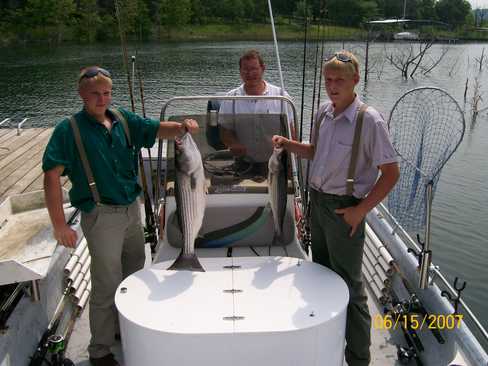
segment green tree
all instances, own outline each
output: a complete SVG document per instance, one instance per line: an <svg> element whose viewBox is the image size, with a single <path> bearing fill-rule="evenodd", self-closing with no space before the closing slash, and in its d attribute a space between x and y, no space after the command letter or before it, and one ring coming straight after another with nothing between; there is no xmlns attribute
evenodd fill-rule
<svg viewBox="0 0 488 366"><path fill-rule="evenodd" d="M429 20L434 20L438 17L436 17L435 4L435 0L420 0L418 4L417 13L417 17L418 19Z"/></svg>
<svg viewBox="0 0 488 366"><path fill-rule="evenodd" d="M191 18L191 0L179 0L176 2L172 0L160 0L159 7L160 23L162 27L166 30L168 37L171 37L171 32L173 28L178 28L184 25L188 24Z"/></svg>
<svg viewBox="0 0 488 366"><path fill-rule="evenodd" d="M101 25L101 19L99 15L99 9L97 4L97 0L80 0L79 3L75 18L76 18L75 32L75 36L78 41L92 43L97 39L97 34L99 29Z"/></svg>
<svg viewBox="0 0 488 366"><path fill-rule="evenodd" d="M346 26L358 26L363 21L377 18L380 13L376 1L372 0L332 0L327 2L326 1L327 18L336 23Z"/></svg>
<svg viewBox="0 0 488 366"><path fill-rule="evenodd" d="M254 10L251 17L250 17L252 21L263 23L267 23L267 21L269 14L269 8L267 0L253 0L254 4Z"/></svg>
<svg viewBox="0 0 488 366"><path fill-rule="evenodd" d="M143 0L137 0L137 12L135 18L135 32L139 40L146 40L150 38L152 24L147 3Z"/></svg>
<svg viewBox="0 0 488 366"><path fill-rule="evenodd" d="M278 15L287 16L292 16L294 13L297 7L297 3L301 1L279 1L276 0L272 2L273 7L273 11Z"/></svg>
<svg viewBox="0 0 488 366"><path fill-rule="evenodd" d="M201 0L191 0L191 13L192 15L190 21L194 24L204 24L206 21L206 10Z"/></svg>
<svg viewBox="0 0 488 366"><path fill-rule="evenodd" d="M361 18L361 22L366 20L370 20L375 19L379 16L379 10L376 1L371 0L368 0L364 1L360 1L359 4Z"/></svg>
<svg viewBox="0 0 488 366"><path fill-rule="evenodd" d="M403 0L377 0L377 2L379 10L379 14L381 17L388 18L401 18L403 15Z"/></svg>
<svg viewBox="0 0 488 366"><path fill-rule="evenodd" d="M30 31L31 35L35 38L48 39L53 39L58 42L62 41L69 26L73 19L72 17L75 12L76 8L73 0L27 0L25 7L21 10L22 22Z"/></svg>
<svg viewBox="0 0 488 366"><path fill-rule="evenodd" d="M252 0L241 0L245 19L252 20L254 12L255 12L255 2Z"/></svg>
<svg viewBox="0 0 488 366"><path fill-rule="evenodd" d="M297 1L295 10L293 14L296 17L300 18L311 17L312 13L312 6L309 2L305 1L307 0Z"/></svg>
<svg viewBox="0 0 488 366"><path fill-rule="evenodd" d="M224 12L225 10L225 14L223 14L223 18L224 18L233 22L242 22L245 14L242 0L222 0L222 8Z"/></svg>
<svg viewBox="0 0 488 366"><path fill-rule="evenodd" d="M121 19L118 19L120 26L121 30L126 34L134 34L137 30L138 2L138 0L115 0L114 4L116 11L116 16Z"/></svg>
<svg viewBox="0 0 488 366"><path fill-rule="evenodd" d="M469 2L465 0L439 0L435 5L435 10L437 15L440 20L449 24L455 27L466 24L466 19L468 15L471 11L471 6Z"/></svg>

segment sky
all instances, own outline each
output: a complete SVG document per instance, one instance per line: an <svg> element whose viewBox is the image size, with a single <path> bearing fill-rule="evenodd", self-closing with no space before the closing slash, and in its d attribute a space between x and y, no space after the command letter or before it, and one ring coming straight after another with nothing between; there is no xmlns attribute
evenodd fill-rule
<svg viewBox="0 0 488 366"><path fill-rule="evenodd" d="M473 9L482 8L488 8L488 0L467 0L470 2Z"/></svg>

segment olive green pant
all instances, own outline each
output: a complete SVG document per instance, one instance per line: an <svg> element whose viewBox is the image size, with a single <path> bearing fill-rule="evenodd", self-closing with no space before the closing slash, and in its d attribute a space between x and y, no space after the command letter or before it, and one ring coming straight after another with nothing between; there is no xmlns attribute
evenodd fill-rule
<svg viewBox="0 0 488 366"><path fill-rule="evenodd" d="M90 357L97 358L102 357L110 353L110 347L114 344L115 333L119 331L118 322L118 317L114 301L115 293L118 286L123 279L143 267L145 261L144 236L138 200L128 206L112 206L108 205L96 206L90 213L82 213L81 222L82 229L86 238L91 258L91 275L92 291L90 297L90 307L89 311L91 338L88 349Z"/></svg>
<svg viewBox="0 0 488 366"><path fill-rule="evenodd" d="M348 286L350 298L347 311L345 359L349 366L364 366L370 363L370 354L369 350L370 344L371 319L367 303L367 297L364 286L361 267L363 254L365 225L364 220L359 226L354 235L350 237L351 228L344 220L342 216L335 213L335 209L358 205L360 200L351 196L340 196L322 193L312 189L310 193L311 205L311 228L313 261L329 268L341 276Z"/></svg>

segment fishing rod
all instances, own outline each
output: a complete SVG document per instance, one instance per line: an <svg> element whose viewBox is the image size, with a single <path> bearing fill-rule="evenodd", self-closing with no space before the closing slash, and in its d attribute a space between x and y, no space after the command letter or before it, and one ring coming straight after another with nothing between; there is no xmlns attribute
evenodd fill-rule
<svg viewBox="0 0 488 366"><path fill-rule="evenodd" d="M317 77L319 46L320 32L321 28L320 23L317 29L317 40L315 53L314 76L313 88L312 99L312 104L311 117L310 130L309 134L310 136L309 140L311 143L311 136L313 132L314 121L315 107L315 103L317 84ZM307 172L305 180L304 200L305 206L305 210L307 216L309 212L309 196L308 192L309 184L309 174L308 174L310 167L310 160L307 160L307 166L306 170Z"/></svg>
<svg viewBox="0 0 488 366"><path fill-rule="evenodd" d="M141 181L143 188L144 199L145 219L146 224L145 231L145 240L151 244L151 250L154 250L157 243L157 239L156 230L154 210L148 190L148 187L143 158L141 153L139 153L139 162L141 174ZM142 112L143 118L146 118L143 85L140 69L134 65L135 64L136 56L133 56L133 69L136 72L138 80ZM152 172L152 157L149 147L147 150L149 161L149 171ZM137 55L137 49L135 54Z"/></svg>
<svg viewBox="0 0 488 366"><path fill-rule="evenodd" d="M49 338L54 335L60 323L70 292L70 283L64 290L61 298L55 310L52 318L48 325L47 329L43 334L30 361L29 366L42 366L46 359L46 355L49 349L50 345Z"/></svg>
<svg viewBox="0 0 488 366"><path fill-rule="evenodd" d="M317 98L317 109L319 108L321 99L322 81L322 74L323 76L322 69L322 63L324 59L325 40L325 36L324 32L325 24L323 24L321 36L321 53L319 71L318 93Z"/></svg>
<svg viewBox="0 0 488 366"><path fill-rule="evenodd" d="M138 159L141 181L144 197L144 204L146 220L146 231L145 240L148 240L151 244L151 248L154 248L156 244L156 237L155 232L154 217L151 200L149 196L147 183L143 160L140 150L138 154ZM132 112L135 113L135 105L133 89L133 85L129 71L128 62L127 44L126 43L125 33L122 27L121 15L118 0L115 0L114 4L115 4L116 15L118 20L118 25L121 43L123 61L124 67L127 77L131 107ZM135 65L135 56L132 56L132 69L134 75Z"/></svg>
<svg viewBox="0 0 488 366"><path fill-rule="evenodd" d="M125 37L125 33L122 27L121 15L118 0L115 0L114 3L116 12L116 16L118 21L118 26L121 43L122 52L124 69L126 73L129 90L130 99L132 112L135 112L135 107L133 91L132 82L129 71L128 66L128 57L126 41Z"/></svg>
<svg viewBox="0 0 488 366"><path fill-rule="evenodd" d="M303 56L302 79L302 86L301 101L300 122L299 141L303 143L303 121L304 109L305 87L306 62L307 50L307 39L308 21L308 17L307 2L308 1L304 0L305 15L304 40Z"/></svg>
<svg viewBox="0 0 488 366"><path fill-rule="evenodd" d="M271 0L268 0L268 4L270 19L272 30L273 38L279 73L281 86L281 95L284 96L284 82L281 64L276 33L274 22L273 12L271 2ZM294 186L299 188L295 192L295 200L301 203L304 192L302 192L302 188L303 189L298 180L297 168L298 164L295 154L290 154L291 159L292 175L293 182ZM295 127L292 128L291 121L286 122L286 130L289 136L293 138L295 134ZM284 104L282 100L281 105L281 111L282 117L284 114ZM292 123L296 124L295 119ZM294 112L294 114L294 120L296 117Z"/></svg>
<svg viewBox="0 0 488 366"><path fill-rule="evenodd" d="M158 238L157 240L156 230L157 232L155 209L154 205L151 200L149 194L147 187L147 183L145 183L146 187L145 191L145 204L146 224L148 236L146 239L151 243L151 249L154 253ZM136 66L136 70L138 81L142 112L143 118L147 118L146 114L144 92L143 80L141 74L141 69ZM149 170L152 176L153 169L151 149L149 148L146 149L149 160ZM140 34L139 39L142 40L142 24L140 24L139 30ZM154 200L155 192L154 185L153 184L151 193ZM136 57L138 57L138 51L136 45ZM146 180L146 177L144 173L144 180Z"/></svg>
<svg viewBox="0 0 488 366"><path fill-rule="evenodd" d="M66 327L62 334L54 334L48 337L47 341L48 345L48 350L51 354L51 359L48 364L51 366L76 366L71 359L65 357L66 352L68 345L68 343L74 330L76 320L81 314L84 309L88 299L88 296L80 300L73 310Z"/></svg>

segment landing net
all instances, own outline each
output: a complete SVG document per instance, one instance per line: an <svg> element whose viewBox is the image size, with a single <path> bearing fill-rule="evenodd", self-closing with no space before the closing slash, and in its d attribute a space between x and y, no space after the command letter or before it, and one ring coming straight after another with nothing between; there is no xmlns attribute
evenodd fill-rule
<svg viewBox="0 0 488 366"><path fill-rule="evenodd" d="M419 232L424 229L426 221L426 208L428 203L426 197L426 187L431 181L433 196L439 179L441 170L460 144L464 135L465 127L464 114L456 101L446 92L437 88L424 87L411 90L401 96L392 109L388 123L393 145L398 153L401 173L399 181L388 197L388 209L403 227L410 232Z"/></svg>

